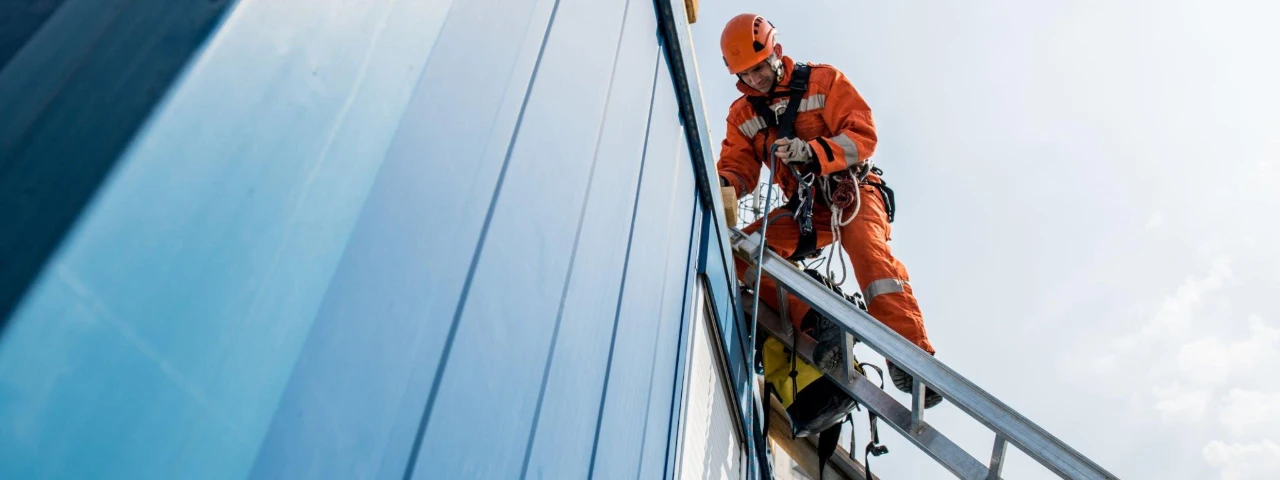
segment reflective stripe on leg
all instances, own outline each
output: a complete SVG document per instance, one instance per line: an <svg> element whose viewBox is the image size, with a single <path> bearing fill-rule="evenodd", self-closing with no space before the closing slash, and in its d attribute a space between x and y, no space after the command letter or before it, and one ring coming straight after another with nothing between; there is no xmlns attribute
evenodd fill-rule
<svg viewBox="0 0 1280 480"><path fill-rule="evenodd" d="M894 278L882 278L870 282L863 290L864 301L869 305L875 297L884 294L905 292L904 286L909 282Z"/></svg>

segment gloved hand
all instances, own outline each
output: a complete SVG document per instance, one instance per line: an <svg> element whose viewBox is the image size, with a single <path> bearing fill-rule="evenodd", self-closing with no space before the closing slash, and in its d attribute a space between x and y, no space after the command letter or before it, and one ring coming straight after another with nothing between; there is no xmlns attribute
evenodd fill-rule
<svg viewBox="0 0 1280 480"><path fill-rule="evenodd" d="M726 218L728 227L736 227L738 223L737 213L738 207L738 199L735 188L731 186L722 186L720 189Z"/></svg>
<svg viewBox="0 0 1280 480"><path fill-rule="evenodd" d="M793 138L778 139L774 144L777 158L787 164L802 164L810 162L814 159L814 154L811 146L805 141L793 137Z"/></svg>

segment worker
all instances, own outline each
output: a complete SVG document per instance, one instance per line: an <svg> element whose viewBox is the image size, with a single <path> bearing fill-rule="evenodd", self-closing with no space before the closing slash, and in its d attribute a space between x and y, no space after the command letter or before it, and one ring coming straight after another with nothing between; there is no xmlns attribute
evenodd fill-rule
<svg viewBox="0 0 1280 480"><path fill-rule="evenodd" d="M779 184L790 201L767 213L766 245L780 256L796 260L809 257L836 240L852 262L869 314L931 355L936 352L927 337L920 308L914 295L905 266L893 256L888 245L894 205L892 194L869 159L875 151L877 136L869 107L844 74L828 64L799 64L784 54L774 26L759 15L747 13L731 18L721 36L722 57L730 73L737 76L737 87L742 94L729 108L726 132L717 166L727 214L736 225L737 198L755 189L763 167L777 161L777 168L771 171L772 183ZM765 275L757 289L765 303L778 310L775 283ZM910 394L913 381L909 375L889 362L890 375L896 387ZM811 308L792 296L787 307L796 326ZM738 278L748 284L755 282L754 269L748 278L747 263L737 260ZM935 391L926 390L926 405L934 406L943 400ZM742 230L749 235L761 229L763 217Z"/></svg>

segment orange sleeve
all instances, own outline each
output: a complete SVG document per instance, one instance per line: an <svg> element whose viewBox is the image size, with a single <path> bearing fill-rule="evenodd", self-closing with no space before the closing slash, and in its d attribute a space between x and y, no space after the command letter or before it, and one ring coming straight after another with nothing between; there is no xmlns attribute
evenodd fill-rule
<svg viewBox="0 0 1280 480"><path fill-rule="evenodd" d="M870 108L843 73L837 70L826 94L825 106L822 110L822 117L830 132L834 132L832 137L819 137L809 141L823 175L841 171L871 157L876 146L877 138Z"/></svg>
<svg viewBox="0 0 1280 480"><path fill-rule="evenodd" d="M721 146L720 157L717 163L717 171L720 177L724 178L735 190L740 197L753 190L759 181L761 162L756 156L750 139L741 132L738 125L734 121L734 115L730 113L725 137Z"/></svg>

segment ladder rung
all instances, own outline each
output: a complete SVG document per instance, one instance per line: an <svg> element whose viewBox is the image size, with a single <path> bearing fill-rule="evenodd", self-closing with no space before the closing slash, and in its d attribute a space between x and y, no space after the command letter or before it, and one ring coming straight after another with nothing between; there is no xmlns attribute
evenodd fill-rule
<svg viewBox="0 0 1280 480"><path fill-rule="evenodd" d="M923 420L925 407L925 396L924 392L925 386L922 381L916 380L913 382L912 395L912 409L911 424L912 430L918 433L923 424Z"/></svg>
<svg viewBox="0 0 1280 480"><path fill-rule="evenodd" d="M987 480L999 480L1001 474L1007 446L1007 442L1004 436L996 432L993 448L992 457L988 469L988 475Z"/></svg>

